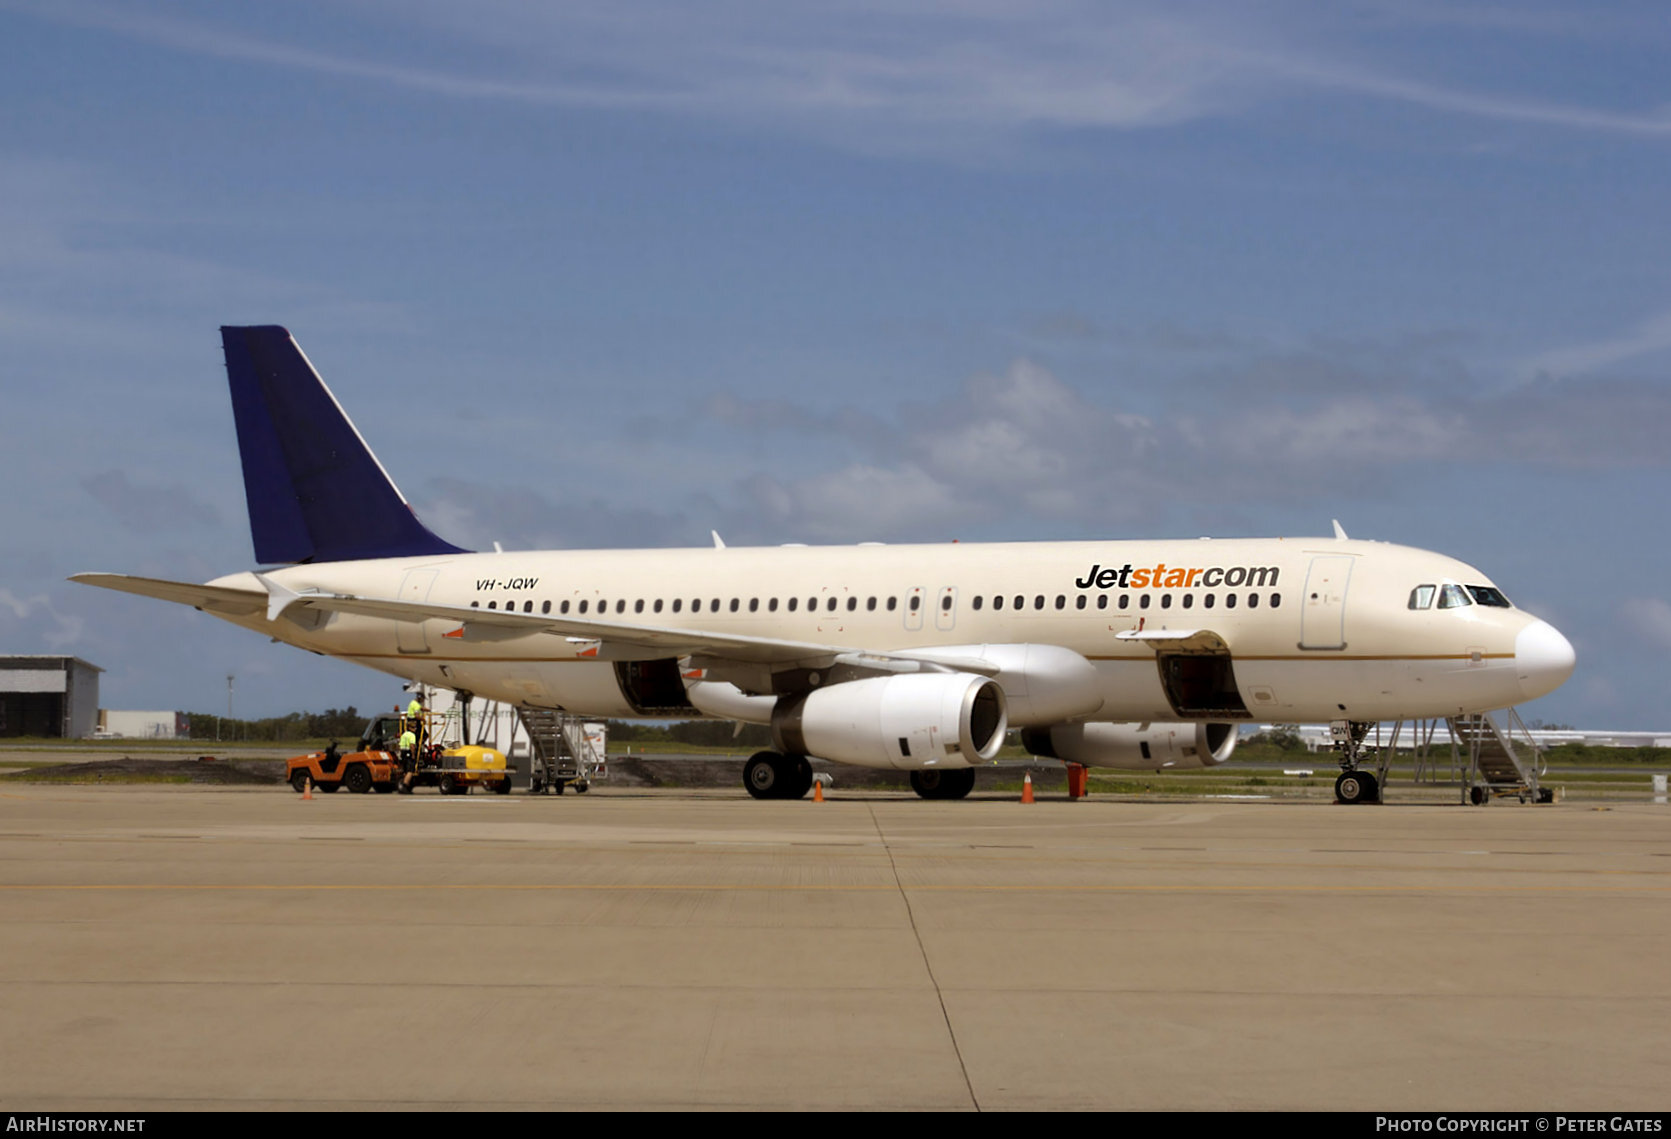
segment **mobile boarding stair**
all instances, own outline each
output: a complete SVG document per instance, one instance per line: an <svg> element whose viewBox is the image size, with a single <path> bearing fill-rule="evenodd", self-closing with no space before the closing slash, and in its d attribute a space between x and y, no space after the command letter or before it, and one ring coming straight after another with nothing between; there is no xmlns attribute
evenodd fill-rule
<svg viewBox="0 0 1671 1139"><path fill-rule="evenodd" d="M532 747L528 790L532 793L563 792L571 786L578 792L587 792L593 779L599 776L601 761L587 736L584 719L548 709L518 707L517 714Z"/></svg>
<svg viewBox="0 0 1671 1139"><path fill-rule="evenodd" d="M1466 791L1469 801L1477 806L1487 804L1492 797L1513 795L1523 802L1547 803L1553 801L1553 790L1540 787L1540 779L1547 769L1541 751L1512 707L1498 712L1448 718L1453 748L1466 758Z"/></svg>

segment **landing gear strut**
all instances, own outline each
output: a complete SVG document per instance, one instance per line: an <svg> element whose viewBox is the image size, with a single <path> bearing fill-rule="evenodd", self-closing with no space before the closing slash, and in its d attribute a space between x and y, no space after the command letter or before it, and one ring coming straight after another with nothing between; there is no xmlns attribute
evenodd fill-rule
<svg viewBox="0 0 1671 1139"><path fill-rule="evenodd" d="M975 778L974 768L954 769L928 769L911 772L910 783L916 794L925 799L960 799L966 797L973 789Z"/></svg>
<svg viewBox="0 0 1671 1139"><path fill-rule="evenodd" d="M1348 805L1381 802L1379 782L1375 774L1358 766L1364 757L1363 741L1371 726L1368 722L1336 721L1331 724L1335 748L1339 754L1342 773L1337 779L1335 785L1336 803Z"/></svg>
<svg viewBox="0 0 1671 1139"><path fill-rule="evenodd" d="M800 799L810 790L812 783L812 770L805 756L787 756L767 750L754 755L745 765L743 775L744 786L750 795L757 799Z"/></svg>

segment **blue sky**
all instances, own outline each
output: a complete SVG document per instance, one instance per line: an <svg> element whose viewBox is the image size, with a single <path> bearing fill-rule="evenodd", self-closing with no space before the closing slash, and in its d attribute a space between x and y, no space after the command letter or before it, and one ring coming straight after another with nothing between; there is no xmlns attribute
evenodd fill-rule
<svg viewBox="0 0 1671 1139"><path fill-rule="evenodd" d="M596 9L500 0L359 0L271 5L0 0L0 523L0 648L76 654L103 666L106 706L217 710L235 672L240 715L394 702L395 686L376 675L272 645L189 610L66 585L67 574L96 569L201 579L248 566L251 554L216 326L280 322L293 330L426 521L461 545L521 548L702 544L713 527L734 543L1320 534L1338 516L1351 534L1438 549L1480 566L1520 604L1557 622L1581 654L1574 680L1524 714L1592 726L1669 728L1671 329L1671 25L1659 4L1283 3L617 3Z"/></svg>

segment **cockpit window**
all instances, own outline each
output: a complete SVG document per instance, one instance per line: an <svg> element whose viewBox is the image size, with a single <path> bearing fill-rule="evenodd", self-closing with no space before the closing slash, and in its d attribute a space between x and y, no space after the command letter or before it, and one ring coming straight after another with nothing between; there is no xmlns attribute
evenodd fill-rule
<svg viewBox="0 0 1671 1139"><path fill-rule="evenodd" d="M1476 585L1470 585L1466 587L1476 603L1482 606L1506 608L1512 608L1511 603L1499 590L1492 586Z"/></svg>
<svg viewBox="0 0 1671 1139"><path fill-rule="evenodd" d="M1439 608L1443 609L1461 607L1473 604L1467 593L1461 586L1453 584L1444 584L1440 588Z"/></svg>
<svg viewBox="0 0 1671 1139"><path fill-rule="evenodd" d="M1424 584L1414 588L1411 592L1407 608L1414 610L1425 610L1432 607L1436 591L1436 585Z"/></svg>

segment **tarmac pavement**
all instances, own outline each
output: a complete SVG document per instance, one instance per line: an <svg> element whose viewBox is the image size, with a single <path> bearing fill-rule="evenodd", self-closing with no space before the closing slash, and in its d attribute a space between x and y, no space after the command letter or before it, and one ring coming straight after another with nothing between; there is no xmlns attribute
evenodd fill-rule
<svg viewBox="0 0 1671 1139"><path fill-rule="evenodd" d="M1671 1052L1671 813L1651 804L1336 807L1319 803L1016 801L1010 795L939 804L889 792L837 794L824 804L749 801L740 791L595 790L589 796L298 796L283 788L10 785L0 789L0 1101L5 1111L305 1108L952 1109L1149 1108L1666 1110L1665 1064Z"/></svg>

